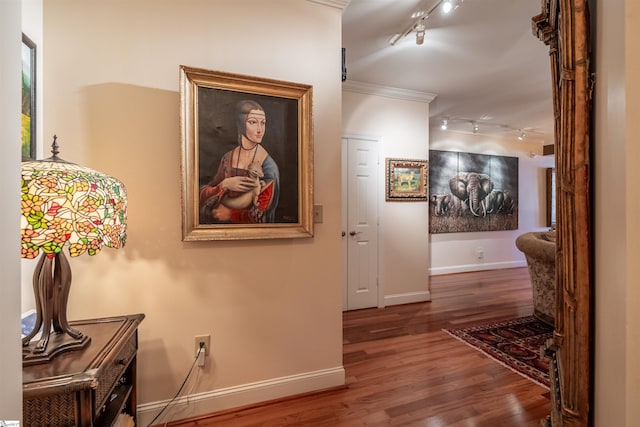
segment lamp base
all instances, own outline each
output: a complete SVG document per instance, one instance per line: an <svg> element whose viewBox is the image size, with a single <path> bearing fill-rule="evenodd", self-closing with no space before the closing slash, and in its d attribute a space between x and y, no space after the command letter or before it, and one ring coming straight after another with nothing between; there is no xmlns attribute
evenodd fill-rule
<svg viewBox="0 0 640 427"><path fill-rule="evenodd" d="M69 264L63 252L61 251L52 256L43 253L35 269L33 282L36 306L36 320L33 330L26 336L22 338L23 350L23 366L27 366L51 361L57 355L69 351L82 349L89 344L90 339L81 332L70 327L66 316L68 298L71 282L71 272ZM40 330L41 334L39 340L34 339Z"/></svg>
<svg viewBox="0 0 640 427"><path fill-rule="evenodd" d="M62 353L70 351L80 350L86 347L91 341L90 337L83 335L77 339L65 333L52 332L49 339L49 344L44 351L36 351L36 346L39 341L35 341L26 346L23 346L22 353L23 366L30 366L50 362L53 358Z"/></svg>

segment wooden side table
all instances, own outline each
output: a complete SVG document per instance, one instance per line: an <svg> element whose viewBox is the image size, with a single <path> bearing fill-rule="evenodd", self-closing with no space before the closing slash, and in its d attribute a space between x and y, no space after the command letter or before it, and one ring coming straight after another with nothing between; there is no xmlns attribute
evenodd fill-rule
<svg viewBox="0 0 640 427"><path fill-rule="evenodd" d="M23 367L23 422L26 427L35 426L63 427L68 426L111 426L122 411L136 418L136 358L138 346L137 328L144 318L144 313L124 316L70 322L71 326L83 332L91 338L91 343L81 350L64 353L47 363Z"/></svg>

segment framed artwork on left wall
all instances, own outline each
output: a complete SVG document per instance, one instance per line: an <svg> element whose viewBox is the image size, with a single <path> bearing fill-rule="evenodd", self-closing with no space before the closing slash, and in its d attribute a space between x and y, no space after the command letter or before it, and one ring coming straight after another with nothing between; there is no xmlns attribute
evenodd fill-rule
<svg viewBox="0 0 640 427"><path fill-rule="evenodd" d="M22 87L21 142L22 160L35 159L36 143L36 45L28 36L22 34L22 49L21 53L22 61Z"/></svg>
<svg viewBox="0 0 640 427"><path fill-rule="evenodd" d="M304 84L182 66L180 70L183 194L183 241L212 240L236 240L313 237L313 169L312 86Z"/></svg>

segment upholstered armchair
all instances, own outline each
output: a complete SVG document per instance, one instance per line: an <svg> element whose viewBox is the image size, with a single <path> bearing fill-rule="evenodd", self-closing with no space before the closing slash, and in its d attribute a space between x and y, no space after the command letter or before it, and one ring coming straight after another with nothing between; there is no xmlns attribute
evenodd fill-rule
<svg viewBox="0 0 640 427"><path fill-rule="evenodd" d="M517 237L516 242L516 247L525 254L532 285L534 316L548 324L554 325L556 302L556 281L555 277L556 243L556 232L554 230L546 232L531 232L525 233Z"/></svg>

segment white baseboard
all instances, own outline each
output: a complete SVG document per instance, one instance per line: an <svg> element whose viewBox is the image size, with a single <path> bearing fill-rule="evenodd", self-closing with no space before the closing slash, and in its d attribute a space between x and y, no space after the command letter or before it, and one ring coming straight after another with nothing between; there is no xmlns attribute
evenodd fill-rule
<svg viewBox="0 0 640 427"><path fill-rule="evenodd" d="M345 385L345 369L341 366L334 368L310 372L214 390L190 395L178 398L172 404L154 424L160 424L165 422L189 418L276 399ZM137 410L137 425L147 426L170 400L166 400L138 405Z"/></svg>
<svg viewBox="0 0 640 427"><path fill-rule="evenodd" d="M515 261L489 263L475 264L441 267L431 268L428 271L429 275L439 275L486 270L501 269L523 267L527 267L526 260L521 260Z"/></svg>
<svg viewBox="0 0 640 427"><path fill-rule="evenodd" d="M428 291L424 291L405 293L400 294L384 295L384 302L385 306L413 303L420 302L431 301L430 291L426 290Z"/></svg>

